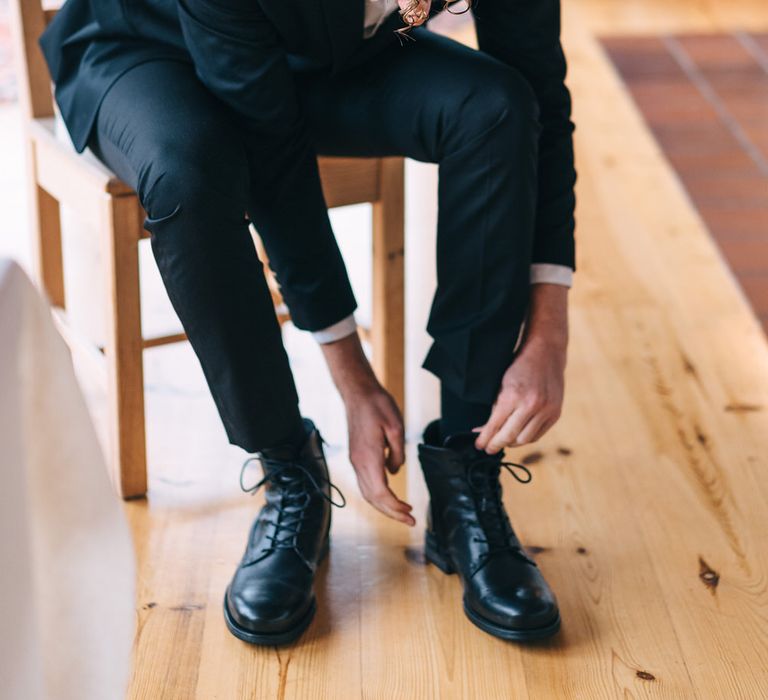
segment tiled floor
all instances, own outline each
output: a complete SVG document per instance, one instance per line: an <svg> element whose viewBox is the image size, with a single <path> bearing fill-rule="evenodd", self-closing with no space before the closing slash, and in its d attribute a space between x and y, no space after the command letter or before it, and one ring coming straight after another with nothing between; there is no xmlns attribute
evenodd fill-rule
<svg viewBox="0 0 768 700"><path fill-rule="evenodd" d="M768 34L731 33L725 34L603 38L602 42L669 161L676 171L765 327L768 331Z"/></svg>

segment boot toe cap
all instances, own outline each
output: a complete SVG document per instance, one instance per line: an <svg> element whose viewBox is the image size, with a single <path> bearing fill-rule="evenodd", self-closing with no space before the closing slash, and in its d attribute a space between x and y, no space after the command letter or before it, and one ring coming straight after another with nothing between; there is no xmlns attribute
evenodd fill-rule
<svg viewBox="0 0 768 700"><path fill-rule="evenodd" d="M270 590L258 589L247 589L235 591L231 588L227 591L226 602L229 614L235 624L247 632L259 634L277 634L292 629L306 614L312 603L312 596L291 587L270 587Z"/></svg>
<svg viewBox="0 0 768 700"><path fill-rule="evenodd" d="M502 591L488 591L476 598L469 598L464 602L477 614L498 626L514 630L529 630L548 627L560 617L557 602L548 587L532 586L518 586Z"/></svg>

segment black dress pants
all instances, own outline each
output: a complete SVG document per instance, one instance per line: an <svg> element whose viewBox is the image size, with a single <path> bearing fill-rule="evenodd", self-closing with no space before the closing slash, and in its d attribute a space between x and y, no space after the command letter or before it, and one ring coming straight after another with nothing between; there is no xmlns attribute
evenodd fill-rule
<svg viewBox="0 0 768 700"><path fill-rule="evenodd" d="M292 287L291 299L312 308L316 324L330 325L354 311L355 303L338 249L301 224L302 193L280 189L281 172L270 172L259 159L259 134L242 132L234 115L199 82L190 64L158 60L132 68L115 83L103 100L89 145L96 155L137 191L146 210L153 251L168 294L200 361L230 441L252 453L289 431L299 401L260 264L247 228L246 213L256 223L279 281ZM527 309L537 187L538 106L531 88L518 72L490 56L419 27L407 51L393 45L342 74L295 73L296 87L317 155L364 156L401 155L439 165L437 256L437 288L427 326L434 342L424 363L454 394L468 401L491 404L508 365Z"/></svg>

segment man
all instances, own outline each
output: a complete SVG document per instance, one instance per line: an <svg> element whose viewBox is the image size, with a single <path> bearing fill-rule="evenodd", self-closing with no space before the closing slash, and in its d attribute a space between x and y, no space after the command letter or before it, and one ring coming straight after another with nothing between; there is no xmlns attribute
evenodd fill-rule
<svg viewBox="0 0 768 700"><path fill-rule="evenodd" d="M317 429L299 414L297 395L269 295L247 227L246 213L261 235L296 327L315 333L347 409L350 455L365 500L389 517L413 526L412 510L387 487L386 470L395 472L404 461L402 420L398 408L375 379L355 334L353 294L331 229L317 171L316 155L400 155L439 164L438 285L427 329L435 341L423 365L441 379L441 418L428 426L418 451L430 494L426 557L447 573L457 571L463 580L465 614L482 629L505 639L535 639L556 633L560 623L556 599L514 534L501 501L500 472L504 465L522 482L526 475L501 461L504 446L534 442L559 418L567 337L567 291L574 266L572 128L556 1L477 0L473 7L479 52L415 26L406 42L396 31L444 8L403 0L403 13L389 0L68 0L41 41L56 87L57 99L77 150L89 147L140 195L156 261L172 302L200 360L230 441L256 456L263 464L266 503L251 529L245 554L225 595L225 620L235 636L256 644L281 644L299 637L314 615L313 574L327 550L332 491Z"/></svg>

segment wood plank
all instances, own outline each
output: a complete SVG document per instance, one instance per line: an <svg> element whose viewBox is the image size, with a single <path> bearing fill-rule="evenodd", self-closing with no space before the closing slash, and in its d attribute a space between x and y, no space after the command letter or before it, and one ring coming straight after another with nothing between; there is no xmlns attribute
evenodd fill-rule
<svg viewBox="0 0 768 700"><path fill-rule="evenodd" d="M379 194L372 207L372 286L373 290L371 340L373 368L382 384L393 397L404 415L405 409L405 283L404 256L405 250L404 227L404 163L402 158L382 158L379 162ZM405 465L397 474L388 476L390 485L396 493L404 496L406 469Z"/></svg>
<svg viewBox="0 0 768 700"><path fill-rule="evenodd" d="M34 205L37 211L36 224L36 257L40 281L50 301L54 306L65 307L66 301L64 282L62 239L59 203L47 191L32 182Z"/></svg>
<svg viewBox="0 0 768 700"><path fill-rule="evenodd" d="M130 187L121 182L113 173L89 153L77 154L70 143L60 139L55 135L53 119L36 119L27 124L29 135L35 145L38 183L61 203L71 206L92 224L98 221L98 204L94 205L105 193L117 196L129 196L134 194Z"/></svg>
<svg viewBox="0 0 768 700"><path fill-rule="evenodd" d="M145 436L143 363L143 345L141 329L141 311L139 287L138 230L140 225L135 196L109 198L102 211L104 259L108 267L106 297L106 341L104 351L107 363L110 428L111 432L109 461L113 468L113 477L120 494L125 498L144 496L147 487Z"/></svg>
<svg viewBox="0 0 768 700"><path fill-rule="evenodd" d="M569 397L585 397L604 438L600 442L604 457L588 458L580 476L600 489L613 474L601 477L619 463L626 482L608 489L592 512L604 522L612 509L637 518L649 557L619 581L627 590L640 571L654 570L660 595L647 597L665 603L659 613L671 620L675 631L664 646L671 658L691 659L686 665L694 692L729 697L757 695L766 678L758 658L765 653L766 632L759 633L761 614L768 604L764 550L759 545L766 499L765 481L746 460L725 470L717 460L718 427L723 405L712 405L712 393L724 388L721 383L740 370L710 352L721 341L745 357L760 358L747 369L754 376L757 363L766 382L766 343L713 245L688 207L682 205L682 196L618 83L614 82L596 44L583 32L570 52L574 90L578 93L577 123L601 135L578 150L583 176L579 193L589 212L580 240L581 279L587 279L586 297L573 313L582 330L574 351L582 356ZM699 556L721 570L721 585L715 597L699 579ZM672 679L677 692L685 692L684 677L668 669L658 677ZM750 644L740 644L729 620L740 619L742 636L749 629ZM738 592L725 592L725 570ZM579 19L571 17L569 37L576 31ZM654 646L641 634L646 655ZM722 336L713 326L732 326ZM669 645L678 639L682 654ZM625 616L631 607L616 604ZM636 549L636 537L624 541ZM599 175L610 168L611 178ZM615 522L610 533L621 532ZM631 127L634 139L625 138ZM682 539L669 533L686 533ZM739 338L737 348L729 339Z"/></svg>
<svg viewBox="0 0 768 700"><path fill-rule="evenodd" d="M319 157L318 164L326 204L330 208L373 201L378 198L379 188L379 159L369 158Z"/></svg>
<svg viewBox="0 0 768 700"><path fill-rule="evenodd" d="M66 303L60 209L58 201L37 184L36 148L33 142L27 140L26 149L27 157L26 174L29 197L30 229L36 280L39 286L44 292L53 306L64 308Z"/></svg>
<svg viewBox="0 0 768 700"><path fill-rule="evenodd" d="M43 32L47 23L42 4L37 0L11 0L10 5L11 26L15 61L19 83L19 92L20 102L25 119L52 117L54 113L54 108L49 73L41 50L38 44L38 39Z"/></svg>
<svg viewBox="0 0 768 700"><path fill-rule="evenodd" d="M176 333L142 339L142 347L146 349L179 342L183 342L187 340L187 335L183 332Z"/></svg>
<svg viewBox="0 0 768 700"><path fill-rule="evenodd" d="M374 367L379 378L401 407L405 407L404 383L405 379L404 370L405 285L404 268L404 175L402 158L386 158L381 160L381 183L380 198L373 204L373 321L371 331Z"/></svg>
<svg viewBox="0 0 768 700"><path fill-rule="evenodd" d="M763 0L738 0L731 2L720 0L682 0L674 3L663 0L624 0L617 2L610 0L579 0L577 9L574 3L566 3L566 12L573 7L591 32L598 34L655 34L671 32L707 32L711 31L764 29L766 25L766 7Z"/></svg>

